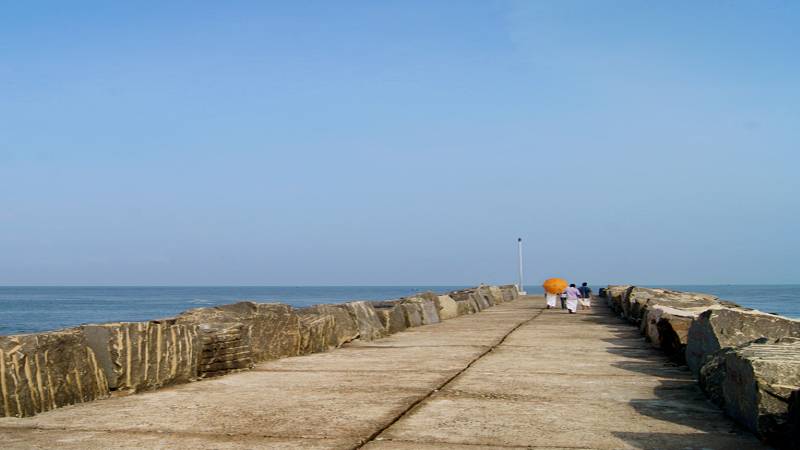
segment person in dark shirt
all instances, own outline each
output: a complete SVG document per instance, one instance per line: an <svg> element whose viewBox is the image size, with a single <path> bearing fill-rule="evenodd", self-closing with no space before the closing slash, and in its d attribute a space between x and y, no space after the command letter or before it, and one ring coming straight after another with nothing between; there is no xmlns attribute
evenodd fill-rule
<svg viewBox="0 0 800 450"><path fill-rule="evenodd" d="M590 287L588 287L587 283L583 282L580 288L578 288L581 294L581 305L583 309L587 309L591 307L591 295L592 291Z"/></svg>

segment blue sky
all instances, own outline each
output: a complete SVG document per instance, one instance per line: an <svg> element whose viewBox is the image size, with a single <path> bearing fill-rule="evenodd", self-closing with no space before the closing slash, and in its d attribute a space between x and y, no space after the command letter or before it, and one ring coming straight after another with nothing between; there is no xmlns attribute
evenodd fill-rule
<svg viewBox="0 0 800 450"><path fill-rule="evenodd" d="M469 284L515 280L517 236L525 239L526 276L532 285L551 274L598 283L800 283L800 175L800 5L795 2L494 1L314 2L42 2L0 2L0 283L98 284Z"/></svg>

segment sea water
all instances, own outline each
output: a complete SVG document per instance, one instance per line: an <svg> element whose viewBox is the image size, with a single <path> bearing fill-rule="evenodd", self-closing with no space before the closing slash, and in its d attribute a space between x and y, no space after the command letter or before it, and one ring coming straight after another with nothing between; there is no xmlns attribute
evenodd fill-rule
<svg viewBox="0 0 800 450"><path fill-rule="evenodd" d="M116 321L139 321L170 317L188 309L231 303L243 300L286 303L295 307L302 307L323 303L338 303L355 300L380 300L393 299L429 290L439 293L460 289L465 286L339 286L291 287L283 286L177 287L114 287L0 286L0 335L35 332L69 327L87 323L98 323ZM663 287L677 290L708 293L741 305L794 318L800 318L800 285L672 285ZM540 288L528 287L529 293L538 293Z"/></svg>

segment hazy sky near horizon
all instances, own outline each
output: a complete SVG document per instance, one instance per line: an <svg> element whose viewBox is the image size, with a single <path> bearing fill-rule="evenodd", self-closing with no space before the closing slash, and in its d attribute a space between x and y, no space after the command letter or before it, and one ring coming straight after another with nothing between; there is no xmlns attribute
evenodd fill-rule
<svg viewBox="0 0 800 450"><path fill-rule="evenodd" d="M571 2L559 1L248 2L0 2L0 283L100 284L470 284L516 280L516 237L524 238L528 285L554 275L595 283L800 283L800 3L787 1Z"/></svg>

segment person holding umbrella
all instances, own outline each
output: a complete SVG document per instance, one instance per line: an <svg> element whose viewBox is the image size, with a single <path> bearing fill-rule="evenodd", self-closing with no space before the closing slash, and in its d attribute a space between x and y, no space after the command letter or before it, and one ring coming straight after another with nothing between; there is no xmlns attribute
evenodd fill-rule
<svg viewBox="0 0 800 450"><path fill-rule="evenodd" d="M558 297L564 290L568 285L567 281L559 278L552 278L547 280L543 283L543 287L545 291L546 302L546 309L556 308L556 301ZM562 307L563 310L563 304Z"/></svg>

